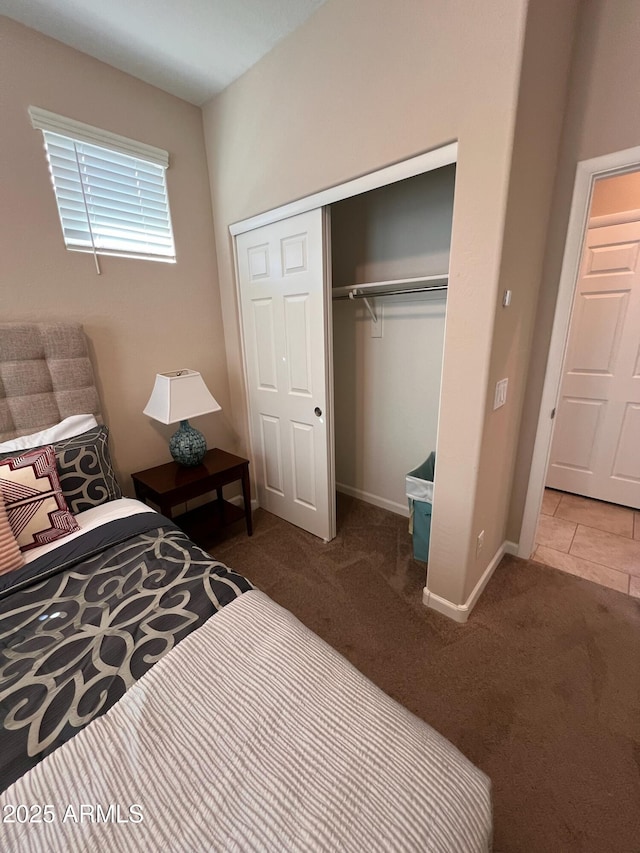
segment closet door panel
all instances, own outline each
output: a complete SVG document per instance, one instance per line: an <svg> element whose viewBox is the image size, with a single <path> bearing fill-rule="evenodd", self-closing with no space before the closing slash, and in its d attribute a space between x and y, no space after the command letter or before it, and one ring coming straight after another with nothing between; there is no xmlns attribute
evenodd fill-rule
<svg viewBox="0 0 640 853"><path fill-rule="evenodd" d="M284 479L283 475L280 425L280 419L263 414L262 413L260 417L261 435L261 442L263 450L263 480L265 489L270 491L280 496L284 496Z"/></svg>
<svg viewBox="0 0 640 853"><path fill-rule="evenodd" d="M309 294L295 294L284 298L286 336L287 348L287 368L289 393L312 397L312 378L311 369L313 361L310 328L311 319L310 315Z"/></svg>
<svg viewBox="0 0 640 853"><path fill-rule="evenodd" d="M236 244L252 446L256 464L254 470L260 506L327 541L335 535L335 501L329 453L327 362L326 342L328 322L325 301L325 259L323 211L319 209L238 235Z"/></svg>
<svg viewBox="0 0 640 853"><path fill-rule="evenodd" d="M292 440L291 444L293 473L294 499L297 503L315 510L317 505L315 482L315 466L313 432L313 425L309 423L301 423L293 421L291 425L292 429Z"/></svg>
<svg viewBox="0 0 640 853"><path fill-rule="evenodd" d="M257 383L257 389L268 391L277 391L277 373L275 355L275 335L273 311L273 302L271 298L251 300L253 311L251 332L254 338L252 347L255 354L255 372Z"/></svg>

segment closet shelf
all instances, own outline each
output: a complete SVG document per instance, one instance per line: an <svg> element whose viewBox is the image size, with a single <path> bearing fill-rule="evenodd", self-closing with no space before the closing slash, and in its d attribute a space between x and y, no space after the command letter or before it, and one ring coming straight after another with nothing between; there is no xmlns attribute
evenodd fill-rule
<svg viewBox="0 0 640 853"><path fill-rule="evenodd" d="M447 289L448 275L443 274L391 280L358 284L344 287L335 287L332 291L332 299L349 299L391 295L400 295L406 293L415 293L431 291L442 291Z"/></svg>

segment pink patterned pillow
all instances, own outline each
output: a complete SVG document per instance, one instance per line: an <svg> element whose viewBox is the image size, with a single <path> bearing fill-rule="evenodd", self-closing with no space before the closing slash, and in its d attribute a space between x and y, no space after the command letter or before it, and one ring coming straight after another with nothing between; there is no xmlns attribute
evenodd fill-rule
<svg viewBox="0 0 640 853"><path fill-rule="evenodd" d="M53 541L80 529L68 508L62 493L57 472L55 454L52 446L36 449L0 461L0 485L10 525L21 550L25 551Z"/></svg>
<svg viewBox="0 0 640 853"><path fill-rule="evenodd" d="M1 491L0 489L0 575L14 570L23 566L25 561L10 526Z"/></svg>

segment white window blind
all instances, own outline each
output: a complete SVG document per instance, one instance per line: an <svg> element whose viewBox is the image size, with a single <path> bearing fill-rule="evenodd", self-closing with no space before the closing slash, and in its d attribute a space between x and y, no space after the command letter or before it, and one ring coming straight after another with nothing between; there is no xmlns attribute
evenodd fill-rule
<svg viewBox="0 0 640 853"><path fill-rule="evenodd" d="M31 107L30 112L33 126L42 130L65 243L69 250L175 262L175 252L165 177L168 155L164 151Z"/></svg>

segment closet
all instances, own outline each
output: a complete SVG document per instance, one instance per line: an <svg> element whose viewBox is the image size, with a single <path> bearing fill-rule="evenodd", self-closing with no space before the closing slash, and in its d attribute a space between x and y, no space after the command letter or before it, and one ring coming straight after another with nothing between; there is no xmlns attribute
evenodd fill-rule
<svg viewBox="0 0 640 853"><path fill-rule="evenodd" d="M453 164L337 202L330 207L335 448L336 489L397 513L408 515L404 476L426 459L436 448L454 192L455 168Z"/></svg>
<svg viewBox="0 0 640 853"><path fill-rule="evenodd" d="M235 239L242 336L254 478L261 507L328 541L336 535L335 489L406 515L405 475L436 449L457 146L452 144L231 226Z"/></svg>

